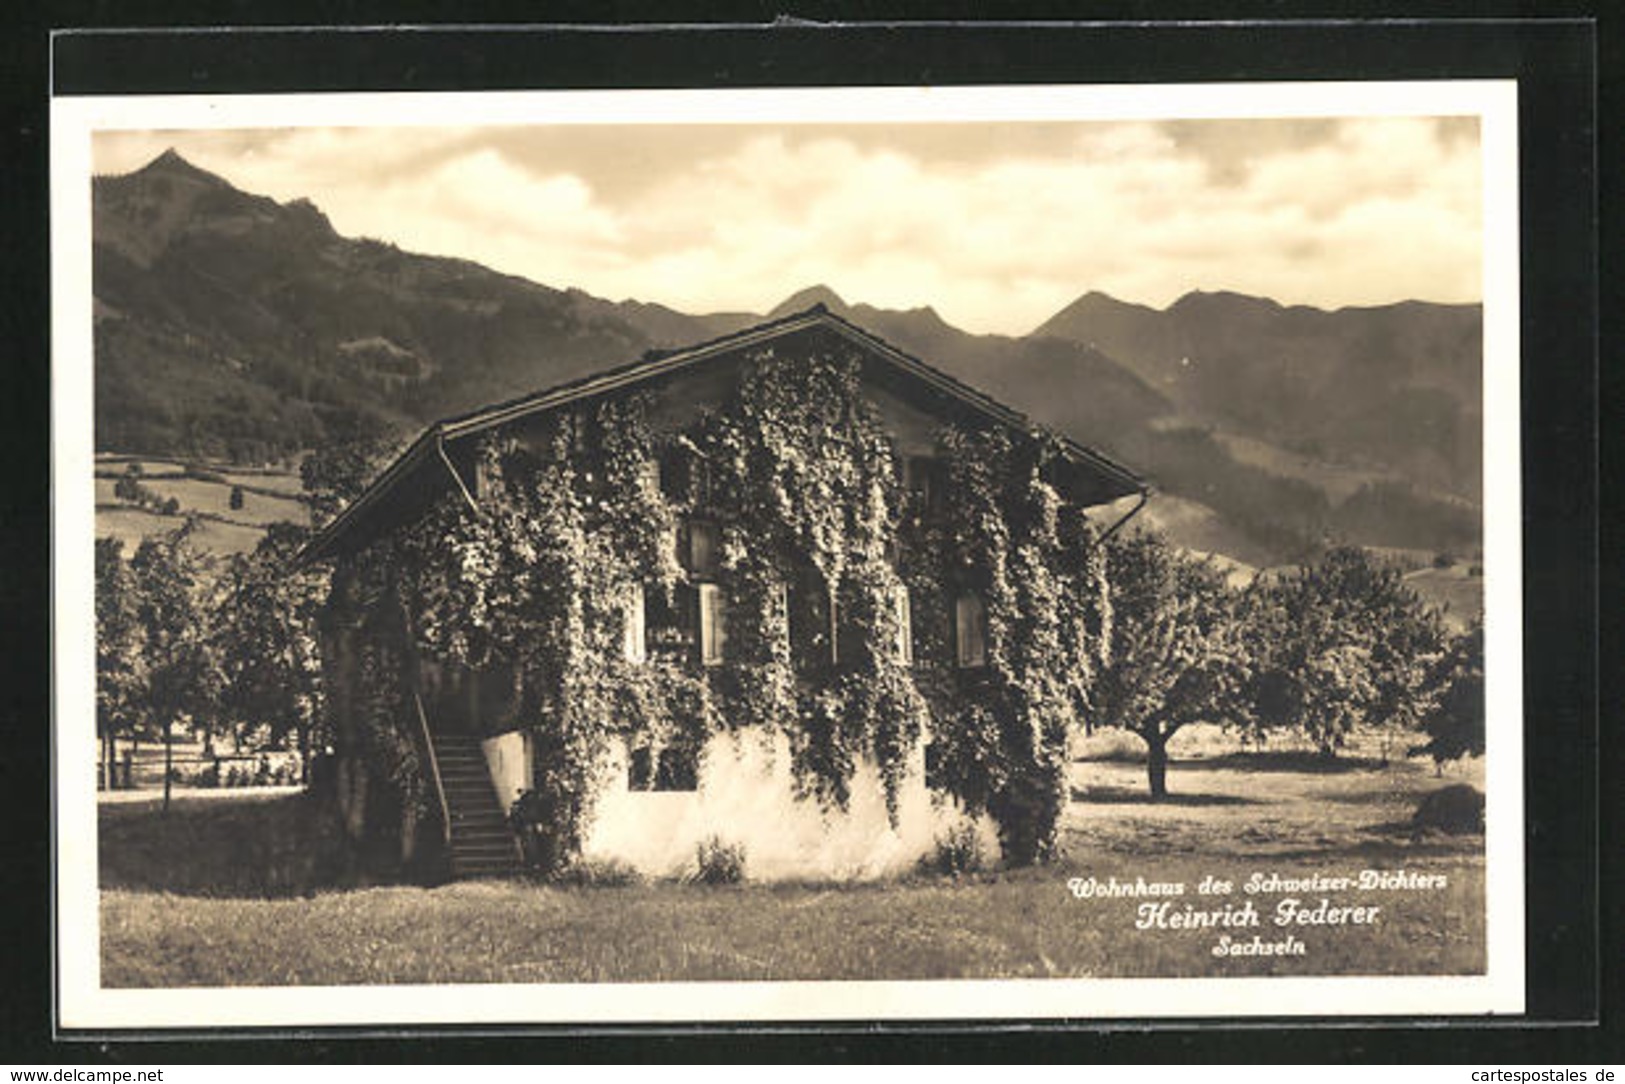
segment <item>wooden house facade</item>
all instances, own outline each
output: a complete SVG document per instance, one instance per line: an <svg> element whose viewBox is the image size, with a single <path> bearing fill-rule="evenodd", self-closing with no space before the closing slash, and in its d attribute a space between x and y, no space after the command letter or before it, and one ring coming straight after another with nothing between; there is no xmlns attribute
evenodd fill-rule
<svg viewBox="0 0 1625 1084"><path fill-rule="evenodd" d="M624 367L435 424L311 542L304 556L333 573L322 633L331 758L323 783L351 840L437 876L506 873L523 857L552 870L595 859L662 876L693 873L708 849L737 853L748 877L871 876L906 868L954 833L974 835L1013 862L1041 858L1053 829L1066 730L1088 706L1088 671L1108 635L1099 539L1142 505L1148 489L1133 472L1078 442L1038 432L1018 413L819 307L690 348L648 355Z"/></svg>

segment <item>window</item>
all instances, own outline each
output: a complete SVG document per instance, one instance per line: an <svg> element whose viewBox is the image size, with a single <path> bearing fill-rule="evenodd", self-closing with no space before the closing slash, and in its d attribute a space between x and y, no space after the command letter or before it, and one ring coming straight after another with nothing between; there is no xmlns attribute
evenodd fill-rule
<svg viewBox="0 0 1625 1084"><path fill-rule="evenodd" d="M662 491L671 500L698 508L708 507L711 500L711 478L708 464L701 453L691 445L684 442L670 445L661 457L660 480Z"/></svg>
<svg viewBox="0 0 1625 1084"><path fill-rule="evenodd" d="M668 498L675 501L686 501L690 496L690 459L681 447L674 445L667 448L662 455L657 468L661 491Z"/></svg>
<svg viewBox="0 0 1625 1084"><path fill-rule="evenodd" d="M956 661L959 668L973 668L985 666L987 662L986 651L987 620L985 604L980 595L973 592L964 592L957 596L955 602Z"/></svg>
<svg viewBox="0 0 1625 1084"><path fill-rule="evenodd" d="M659 458L651 457L645 461L640 469L641 483L649 493L663 492L663 472Z"/></svg>
<svg viewBox="0 0 1625 1084"><path fill-rule="evenodd" d="M633 663L643 663L646 659L646 613L644 589L641 584L631 584L628 589L623 605L623 655L626 661Z"/></svg>
<svg viewBox="0 0 1625 1084"><path fill-rule="evenodd" d="M897 626L895 650L897 660L905 665L913 665L913 645L911 608L909 594L906 584L897 584L892 590L892 603Z"/></svg>
<svg viewBox="0 0 1625 1084"><path fill-rule="evenodd" d="M727 638L727 600L719 586L712 583L703 583L698 586L700 655L702 665L713 666L721 664L725 658Z"/></svg>
<svg viewBox="0 0 1625 1084"><path fill-rule="evenodd" d="M803 674L815 673L832 664L836 649L832 634L834 616L829 590L810 575L794 581L788 592L788 620L791 656L797 672Z"/></svg>
<svg viewBox="0 0 1625 1084"><path fill-rule="evenodd" d="M645 643L648 656L667 662L691 661L696 647L698 620L693 588L684 586L669 593L658 587L644 592Z"/></svg>
<svg viewBox="0 0 1625 1084"><path fill-rule="evenodd" d="M854 618L860 611L855 604L852 587L848 585L838 596L831 597L829 614L831 642L834 646L834 652L830 662L837 666L844 664L850 666L864 657L865 645L864 630Z"/></svg>
<svg viewBox="0 0 1625 1084"><path fill-rule="evenodd" d="M867 629L858 616L871 612L867 599L858 599L853 588L849 587L842 590L840 598L829 600L830 642L835 646L830 662L836 665L852 665L868 657L870 649L865 634ZM912 665L913 659L910 602L906 586L898 583L888 591L881 603L882 607L889 607L896 626L890 648L892 657L905 665Z"/></svg>
<svg viewBox="0 0 1625 1084"><path fill-rule="evenodd" d="M945 490L945 483L941 461L932 456L913 455L904 457L902 467L902 479L905 490L918 496L922 508L931 514L940 511Z"/></svg>
<svg viewBox="0 0 1625 1084"><path fill-rule="evenodd" d="M697 791L697 776L698 758L693 749L685 745L669 745L657 752L647 745L631 748L628 759L628 789L634 791Z"/></svg>
<svg viewBox="0 0 1625 1084"><path fill-rule="evenodd" d="M696 519L689 521L687 529L687 567L690 572L699 575L709 575L715 571L718 558L719 536L717 525L709 520Z"/></svg>

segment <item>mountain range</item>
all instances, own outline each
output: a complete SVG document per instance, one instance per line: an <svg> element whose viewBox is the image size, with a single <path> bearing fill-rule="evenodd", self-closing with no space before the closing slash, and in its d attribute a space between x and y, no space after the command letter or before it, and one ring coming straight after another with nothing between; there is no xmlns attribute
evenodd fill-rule
<svg viewBox="0 0 1625 1084"><path fill-rule="evenodd" d="M404 434L442 416L521 394L661 349L702 341L817 303L1060 430L1114 454L1157 482L1176 518L1201 520L1218 548L1252 564L1287 559L1333 536L1371 544L1435 549L1477 546L1481 461L1481 307L1418 302L1326 311L1231 293L1190 293L1161 311L1090 291L1024 336L974 335L955 328L929 307L904 311L849 304L822 285L799 292L765 315L737 312L689 314L646 301L611 301L502 274L470 261L408 253L385 241L341 236L309 200L278 201L245 192L169 151L134 173L93 180L96 449L264 463L334 440Z"/></svg>

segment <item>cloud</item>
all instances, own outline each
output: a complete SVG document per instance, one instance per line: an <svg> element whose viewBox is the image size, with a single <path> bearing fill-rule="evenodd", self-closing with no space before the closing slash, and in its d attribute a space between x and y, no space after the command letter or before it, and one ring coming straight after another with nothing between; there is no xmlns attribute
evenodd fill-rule
<svg viewBox="0 0 1625 1084"><path fill-rule="evenodd" d="M765 310L799 288L823 281L849 299L889 307L931 306L966 330L1025 333L1089 288L1161 306L1192 289L1232 289L1326 307L1417 298L1457 302L1479 298L1482 221L1477 125L1432 117L1291 121L1204 121L1021 125L582 127L578 128L273 130L256 132L108 133L96 140L98 171L133 168L168 145L246 189L284 200L308 195L342 232L390 239L405 248L466 257L558 287L576 286L603 296L658 301L686 311Z"/></svg>

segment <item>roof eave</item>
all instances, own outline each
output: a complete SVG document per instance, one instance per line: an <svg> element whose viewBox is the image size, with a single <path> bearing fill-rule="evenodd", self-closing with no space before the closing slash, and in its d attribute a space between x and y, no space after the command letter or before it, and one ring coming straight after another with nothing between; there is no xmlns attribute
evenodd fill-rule
<svg viewBox="0 0 1625 1084"><path fill-rule="evenodd" d="M520 399L436 422L422 433L403 454L309 542L297 558L300 565L333 557L340 540L373 508L381 504L400 481L413 471L433 446L521 418L657 377L723 354L821 324L886 357L891 362L950 397L1010 427L1027 430L1036 424L1024 415L819 305L805 311L664 355L577 380ZM1063 434L1062 445L1073 460L1085 463L1121 488L1118 497L1151 492L1149 484L1123 465Z"/></svg>
<svg viewBox="0 0 1625 1084"><path fill-rule="evenodd" d="M359 519L381 504L402 478L413 472L432 447L442 439L441 424L437 422L422 432L404 452L357 497L311 538L295 557L296 568L334 557L338 543Z"/></svg>

